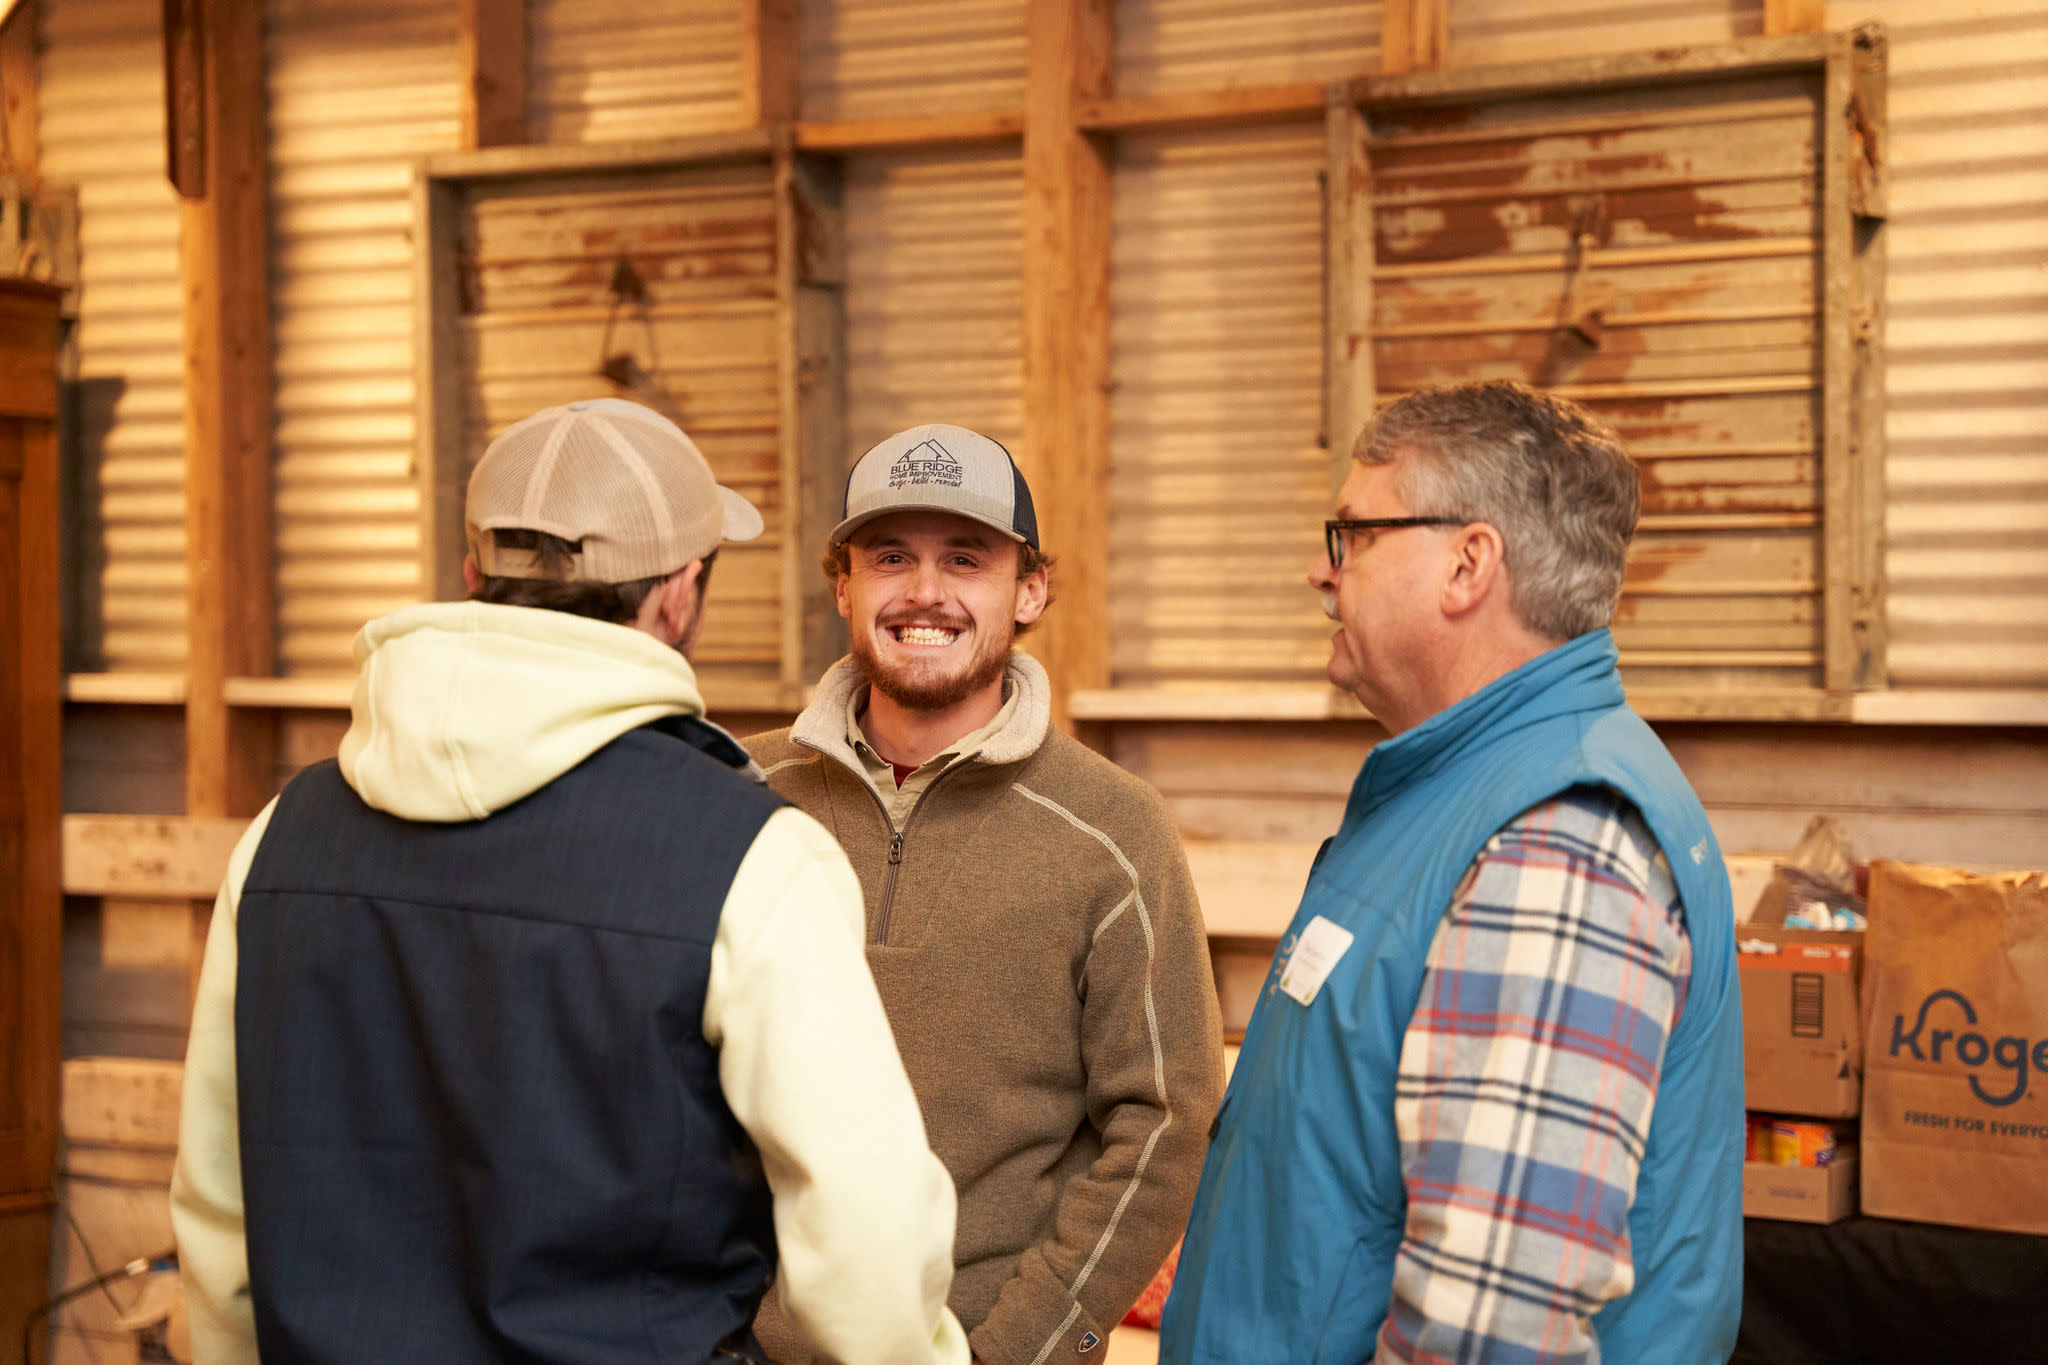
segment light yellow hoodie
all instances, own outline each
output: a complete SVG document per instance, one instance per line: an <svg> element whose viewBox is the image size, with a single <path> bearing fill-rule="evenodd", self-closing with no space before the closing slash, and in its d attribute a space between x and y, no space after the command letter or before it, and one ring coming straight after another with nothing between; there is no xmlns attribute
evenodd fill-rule
<svg viewBox="0 0 2048 1365"><path fill-rule="evenodd" d="M821 1350L846 1362L967 1362L967 1341L945 1304L951 1283L955 1198L949 1176L932 1152L864 959L864 915L858 882L834 840L810 817L790 807L771 815L742 861L725 902L714 944L702 1023L706 1038L720 1049L719 1076L729 1107L760 1148L773 1197L783 1301ZM369 805L412 821L478 820L539 789L621 734L660 718L704 712L692 671L679 654L633 629L532 609L464 603L410 607L367 625L354 643L360 673L339 766L350 785ZM199 1365L256 1361L238 1144L234 1005L239 895L275 802L240 840L217 900L193 1014L171 1204Z"/></svg>

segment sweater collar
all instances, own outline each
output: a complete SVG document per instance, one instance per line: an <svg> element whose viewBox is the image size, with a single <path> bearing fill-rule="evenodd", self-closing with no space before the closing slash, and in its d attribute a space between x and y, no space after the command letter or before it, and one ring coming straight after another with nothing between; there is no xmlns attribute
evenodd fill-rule
<svg viewBox="0 0 2048 1365"><path fill-rule="evenodd" d="M1610 630L1603 628L1579 636L1532 659L1408 731L1376 746L1366 760L1352 792L1351 805L1359 814L1451 762L1522 728L1565 714L1609 709L1626 701L1618 670L1618 652Z"/></svg>
<svg viewBox="0 0 2048 1365"><path fill-rule="evenodd" d="M1043 744L1050 726L1050 681L1043 667L1029 654L1013 651L1006 667L1006 682L1017 702L1010 718L968 761L992 765L1018 763L1030 757ZM848 740L845 719L854 691L866 684L853 657L847 656L835 663L820 680L809 704L792 725L791 740L834 758L857 774L864 775L864 768Z"/></svg>

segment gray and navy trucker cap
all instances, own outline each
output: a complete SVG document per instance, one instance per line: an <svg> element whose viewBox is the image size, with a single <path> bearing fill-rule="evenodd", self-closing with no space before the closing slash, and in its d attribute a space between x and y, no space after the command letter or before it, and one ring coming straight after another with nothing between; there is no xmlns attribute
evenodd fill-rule
<svg viewBox="0 0 2048 1365"><path fill-rule="evenodd" d="M891 435L869 449L853 467L846 489L843 520L831 531L830 542L837 546L868 520L900 510L929 509L963 516L990 526L1023 543L1039 549L1037 522L1029 488L1004 445L963 427L929 423Z"/></svg>

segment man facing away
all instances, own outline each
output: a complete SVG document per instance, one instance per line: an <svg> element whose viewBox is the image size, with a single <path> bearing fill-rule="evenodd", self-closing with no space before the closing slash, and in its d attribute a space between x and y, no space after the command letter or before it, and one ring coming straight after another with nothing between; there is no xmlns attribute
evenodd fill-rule
<svg viewBox="0 0 2048 1365"><path fill-rule="evenodd" d="M1740 1298L1742 1080L1730 893L1720 853L1698 800L1656 736L1626 705L1609 629L1640 501L1635 470L1613 436L1572 405L1508 383L1420 391L1389 406L1361 438L1312 581L1336 622L1329 677L1358 697L1390 732L1358 774L1338 833L1323 847L1252 1021L1220 1116L1162 1329L1162 1362L1722 1362L1733 1349Z"/></svg>
<svg viewBox="0 0 2048 1365"><path fill-rule="evenodd" d="M966 1361L966 1341L947 1309L954 1192L932 1152L862 958L859 888L843 856L817 823L767 792L737 743L709 723L688 662L717 549L761 533L760 514L724 487L680 428L644 407L608 398L545 411L510 427L484 453L467 490L470 602L410 607L367 625L355 643L361 673L339 759L309 767L260 815L234 853L209 932L188 1056L173 1207L199 1362L528 1361L583 1365L761 1359L748 1323L772 1273L801 1331L849 1362Z"/></svg>
<svg viewBox="0 0 2048 1365"><path fill-rule="evenodd" d="M1220 1085L1220 1035L1204 930L1177 835L1156 793L1051 725L1047 673L1011 643L1048 605L1048 576L1028 487L1001 444L957 426L927 425L886 438L857 462L824 562L853 650L827 673L793 728L749 741L773 788L826 825L849 852L866 896L868 959L936 1150L960 1195L952 1306L986 1365L1034 1365L1093 1356L1181 1235ZM758 1323L765 1346L783 1362L810 1359L789 1331L785 1304L769 1298Z"/></svg>

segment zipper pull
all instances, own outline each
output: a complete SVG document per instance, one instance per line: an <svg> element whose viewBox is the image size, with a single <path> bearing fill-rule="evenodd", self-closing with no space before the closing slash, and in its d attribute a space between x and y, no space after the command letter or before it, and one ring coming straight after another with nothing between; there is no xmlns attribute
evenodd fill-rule
<svg viewBox="0 0 2048 1365"><path fill-rule="evenodd" d="M891 866L900 864L903 844L904 840L901 832L897 832L892 835L889 853L888 862Z"/></svg>

